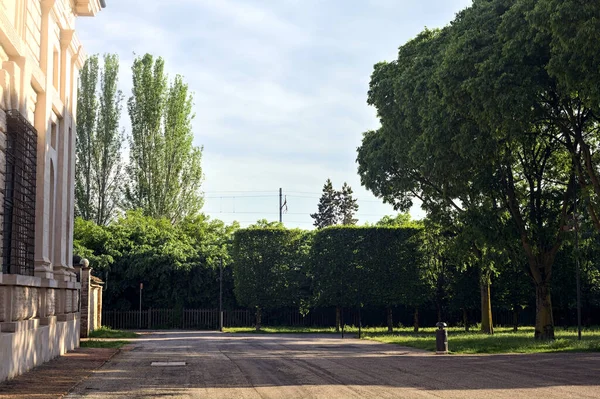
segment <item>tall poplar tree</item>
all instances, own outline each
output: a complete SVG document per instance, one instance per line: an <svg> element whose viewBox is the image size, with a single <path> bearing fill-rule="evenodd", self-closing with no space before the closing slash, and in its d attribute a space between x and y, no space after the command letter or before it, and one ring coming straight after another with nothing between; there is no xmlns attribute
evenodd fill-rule
<svg viewBox="0 0 600 399"><path fill-rule="evenodd" d="M120 182L122 178L121 150L123 137L119 130L119 121L123 97L118 85L119 60L117 55L107 54L103 57L104 66L100 68L97 55L90 57L86 62L81 72L78 102L78 119L76 147L76 180L75 189L77 214L87 220L91 220L100 225L105 225L114 217L121 198L121 189ZM100 86L99 99L97 87L100 74Z"/></svg>
<svg viewBox="0 0 600 399"><path fill-rule="evenodd" d="M93 199L94 195L93 184L94 184L91 153L95 139L97 111L98 107L97 93L98 73L99 69L98 62L98 57L95 55L88 58L80 72L80 83L78 93L76 138L76 163L75 200L76 204L75 209L77 215L87 220L93 220L94 215L93 206L94 202Z"/></svg>
<svg viewBox="0 0 600 399"><path fill-rule="evenodd" d="M128 102L128 109L132 125L130 141L130 162L128 168L129 182L126 192L127 207L142 209L146 215L157 217L165 217L175 223L184 217L198 212L202 205L202 196L199 190L202 179L201 158L202 149L192 144L193 136L191 122L194 116L192 112L192 97L181 76L177 75L170 85L164 70L164 61L160 57L155 60L151 54L136 58L132 67L133 77L133 93Z"/></svg>
<svg viewBox="0 0 600 399"><path fill-rule="evenodd" d="M92 150L94 165L95 185L97 189L97 195L95 207L95 220L97 224L102 225L106 224L113 218L122 198L122 189L121 182L123 177L122 172L121 152L123 139L123 134L119 130L119 120L122 108L123 94L118 88L119 60L117 54L105 54L104 59L104 68L100 80L100 104L97 121L96 132L96 144Z"/></svg>

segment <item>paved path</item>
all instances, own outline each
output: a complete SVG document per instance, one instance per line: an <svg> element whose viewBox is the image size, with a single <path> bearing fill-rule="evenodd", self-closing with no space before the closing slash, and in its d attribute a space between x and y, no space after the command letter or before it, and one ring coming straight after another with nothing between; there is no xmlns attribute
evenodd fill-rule
<svg viewBox="0 0 600 399"><path fill-rule="evenodd" d="M104 348L79 348L62 356L58 357L8 381L0 383L0 399L53 399L62 398L72 388L111 358L119 350Z"/></svg>
<svg viewBox="0 0 600 399"><path fill-rule="evenodd" d="M323 335L250 335L197 332L159 332L137 340L82 383L67 398L144 398L161 397L186 398L424 398L600 398L600 354L541 354L535 355L441 356L391 345ZM152 367L151 362L187 362L184 367Z"/></svg>

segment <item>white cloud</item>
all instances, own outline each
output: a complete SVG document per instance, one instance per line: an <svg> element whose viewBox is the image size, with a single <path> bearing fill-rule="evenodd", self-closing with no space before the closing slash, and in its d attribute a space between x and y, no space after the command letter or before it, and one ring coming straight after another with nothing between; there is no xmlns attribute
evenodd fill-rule
<svg viewBox="0 0 600 399"><path fill-rule="evenodd" d="M318 197L325 179L331 177L337 187L347 180L361 200L359 219L373 221L393 212L390 206L382 204L361 187L354 162L362 131L378 127L375 111L366 105L366 94L373 63L394 57L398 47L425 26L435 27L448 23L455 13L469 4L471 0L351 1L286 0L275 2L268 0L121 0L109 2L108 7L95 18L78 21L79 34L88 53L117 52L121 59L121 86L127 98L131 93L130 67L134 52L141 54L149 52L165 59L167 72L184 76L195 96L195 143L205 145L203 165L206 179L203 189L208 193L236 190L258 191L269 190L275 197L236 199L237 214L217 213L212 214L227 221L276 217L278 187L288 192L306 192ZM309 213L315 211L317 198L288 197L288 201L298 215L288 215L285 219L301 227L310 227ZM205 209L209 211L232 212L233 200L207 198ZM256 213L239 214L243 210ZM122 121L127 124L126 113Z"/></svg>

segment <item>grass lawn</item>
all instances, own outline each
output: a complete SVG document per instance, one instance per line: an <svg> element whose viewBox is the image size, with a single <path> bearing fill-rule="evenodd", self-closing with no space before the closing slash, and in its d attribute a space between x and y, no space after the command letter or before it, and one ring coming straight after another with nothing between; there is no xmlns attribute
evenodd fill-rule
<svg viewBox="0 0 600 399"><path fill-rule="evenodd" d="M139 334L130 331L114 330L108 327L103 326L89 333L89 338L135 338L139 337Z"/></svg>
<svg viewBox="0 0 600 399"><path fill-rule="evenodd" d="M600 352L600 329L584 329L582 335L582 341L577 341L577 329L569 329L555 328L555 341L534 341L534 327L521 327L518 332L513 332L512 328L495 328L495 334L491 336L477 331L466 332L461 328L449 328L449 349L451 353L462 354L521 353L563 352ZM396 328L393 334L387 333L387 328L379 327L377 328L362 328L362 338L366 339L422 349L431 351L435 351L435 327L429 328L423 328L417 333L413 332L412 328ZM335 333L335 328L264 327L258 332L253 328L225 328L224 332L239 333ZM346 327L344 332L354 335L359 331L356 327Z"/></svg>
<svg viewBox="0 0 600 399"><path fill-rule="evenodd" d="M80 341L80 347L85 348L119 348L126 344L131 343L128 341L124 341L120 340L116 341L91 340L90 340L86 341Z"/></svg>
<svg viewBox="0 0 600 399"><path fill-rule="evenodd" d="M450 328L448 335L448 345L451 353L470 354L499 353L531 353L554 352L600 352L600 329L583 330L582 341L577 341L577 330L556 328L554 341L534 341L534 327L521 327L518 332L513 332L512 328L496 328L493 336L474 331L467 333L464 329ZM435 350L435 328L427 328L415 334L411 329L400 329L394 334L375 332L366 332L363 338L386 343L390 343L433 351Z"/></svg>

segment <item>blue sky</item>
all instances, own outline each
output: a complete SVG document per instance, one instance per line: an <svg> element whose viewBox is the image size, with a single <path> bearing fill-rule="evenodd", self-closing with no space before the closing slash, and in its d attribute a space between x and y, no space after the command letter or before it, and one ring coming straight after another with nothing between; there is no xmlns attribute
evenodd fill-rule
<svg viewBox="0 0 600 399"><path fill-rule="evenodd" d="M194 126L195 144L204 146L203 158L205 203L203 212L227 222L238 220L244 226L262 218L275 221L278 217L278 190L281 186L288 202L288 212L283 218L287 227L311 228L312 220L308 214L315 212L322 187L328 177L338 189L345 181L351 185L359 202L358 222L374 222L394 211L360 186L355 159L363 131L379 127L375 112L366 102L369 79L375 62L395 59L398 47L425 28L445 26L457 12L471 4L471 0L116 0L107 0L107 7L95 18L78 20L78 34L88 54L117 53L121 59L120 86L127 98L130 94L131 82L130 67L135 54L149 53L164 57L169 75L181 74L194 93L195 113ZM424 214L416 205L410 213L419 218ZM128 118L125 113L122 123L128 130Z"/></svg>

